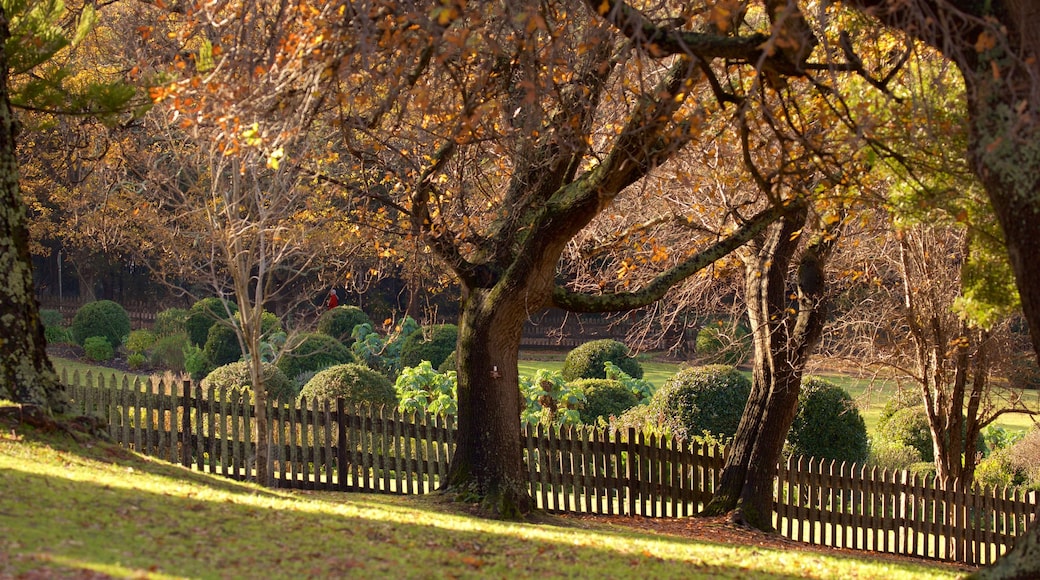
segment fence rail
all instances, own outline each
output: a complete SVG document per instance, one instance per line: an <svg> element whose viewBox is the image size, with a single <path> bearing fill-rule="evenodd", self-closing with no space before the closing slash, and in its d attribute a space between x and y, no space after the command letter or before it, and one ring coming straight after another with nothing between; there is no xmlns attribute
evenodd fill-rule
<svg viewBox="0 0 1040 580"><path fill-rule="evenodd" d="M895 553L979 565L986 565L1008 550L1033 520L1037 505L1036 493L1004 489L981 490L927 477L794 457L776 469L773 522L781 534L797 541L847 548ZM693 516L710 499L725 461L722 448L625 431L583 428L561 430L523 427L522 438L531 494L540 508L550 511L657 517ZM301 401L293 405L268 405L269 459L265 468L275 487L421 495L438 488L446 479L456 428L451 420L432 416L402 415L395 410L346 407L342 401ZM79 373L63 377L75 411L106 419L112 439L125 448L199 470L241 480L254 478L256 449L252 434L253 408L247 391L199 388L188 381L155 379L145 384Z"/></svg>

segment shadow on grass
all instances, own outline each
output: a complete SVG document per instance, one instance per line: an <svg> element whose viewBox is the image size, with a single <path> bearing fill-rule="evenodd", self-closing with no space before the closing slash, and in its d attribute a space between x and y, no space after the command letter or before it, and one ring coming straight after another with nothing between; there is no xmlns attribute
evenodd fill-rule
<svg viewBox="0 0 1040 580"><path fill-rule="evenodd" d="M0 441L0 485L0 577L32 573L63 577L116 576L214 578L325 578L358 577L431 578L449 577L690 578L801 578L806 567L819 567L824 558L812 553L788 569L777 561L797 559L797 554L705 543L694 543L635 533L580 529L569 526L520 524L475 519L435 500L371 495L277 492L214 477L137 456L99 442L83 448L64 435L48 435L39 440L27 431L20 442ZM18 463L2 456L5 448L42 442L41 461L54 461L45 469L20 469ZM829 559L835 574L842 577L843 561ZM890 577L891 570L878 567L875 577ZM909 578L916 567L896 567ZM860 567L849 574L870 577Z"/></svg>

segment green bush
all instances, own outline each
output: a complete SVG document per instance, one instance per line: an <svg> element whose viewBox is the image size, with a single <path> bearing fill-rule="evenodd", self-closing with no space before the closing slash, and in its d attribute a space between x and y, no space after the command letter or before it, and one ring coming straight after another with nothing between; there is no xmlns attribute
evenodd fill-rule
<svg viewBox="0 0 1040 580"><path fill-rule="evenodd" d="M582 423L592 425L597 424L599 418L607 419L620 416L629 409L639 404L639 397L621 382L616 380L598 379L581 379L567 383L568 387L583 394L586 402L579 409L579 415Z"/></svg>
<svg viewBox="0 0 1040 580"><path fill-rule="evenodd" d="M72 342L72 338L70 330L61 326L48 326L44 327L45 339L49 344L65 343Z"/></svg>
<svg viewBox="0 0 1040 580"><path fill-rule="evenodd" d="M902 407L877 424L875 441L882 441L915 449L920 455L919 461L934 462L934 452L926 412L923 405L912 407Z"/></svg>
<svg viewBox="0 0 1040 580"><path fill-rule="evenodd" d="M656 391L648 404L647 417L658 421L673 435L687 439L700 436L707 433L725 440L733 437L751 392L751 381L732 366L720 365L709 365L700 367L688 367L681 370Z"/></svg>
<svg viewBox="0 0 1040 580"><path fill-rule="evenodd" d="M130 354L127 358L127 362L128 366L131 370L138 370L142 369L147 361L147 358L145 354L140 352L135 352Z"/></svg>
<svg viewBox="0 0 1040 580"><path fill-rule="evenodd" d="M219 298L211 297L196 302L190 309L184 321L185 330L192 344L203 346L208 338L210 328L219 320L225 320L237 313L237 305L232 302L223 301Z"/></svg>
<svg viewBox="0 0 1040 580"><path fill-rule="evenodd" d="M152 330L159 337L171 336L186 333L186 320L189 314L189 310L182 308L169 308L158 313Z"/></svg>
<svg viewBox="0 0 1040 580"><path fill-rule="evenodd" d="M218 367L208 374L202 381L202 385L205 389L212 386L216 389L226 388L231 389L243 388L251 391L253 386L248 362L240 361ZM298 390L295 384L286 377L284 373L274 365L267 363L262 363L262 377L267 394L269 400L292 401L298 396Z"/></svg>
<svg viewBox="0 0 1040 580"><path fill-rule="evenodd" d="M176 335L164 336L158 339L152 347L150 360L153 367L166 369L176 373L185 372L185 360L184 349L189 344L189 340L186 334L182 333Z"/></svg>
<svg viewBox="0 0 1040 580"><path fill-rule="evenodd" d="M882 469L895 470L909 469L911 466L922 462L920 452L915 448L904 444L874 437L871 441L869 463Z"/></svg>
<svg viewBox="0 0 1040 580"><path fill-rule="evenodd" d="M317 372L336 365L358 362L356 357L346 346L331 336L320 333L306 333L294 337L289 344L289 350L282 355L277 364L284 374L294 380L301 375Z"/></svg>
<svg viewBox="0 0 1040 580"><path fill-rule="evenodd" d="M393 385L386 377L361 364L351 363L331 367L318 373L303 387L300 396L311 400L315 398L331 400L342 397L348 405L352 405L369 403L377 405L397 406L397 395Z"/></svg>
<svg viewBox="0 0 1040 580"><path fill-rule="evenodd" d="M130 332L131 328L129 316L124 308L115 302L107 300L86 303L77 311L73 319L71 327L72 335L75 342L85 347L85 339L98 336L105 337L113 349L119 347Z"/></svg>
<svg viewBox="0 0 1040 580"><path fill-rule="evenodd" d="M367 314L359 308L355 306L342 305L325 311L319 318L317 326L317 332L330 336L345 344L349 342L355 326L362 324L373 324Z"/></svg>
<svg viewBox="0 0 1040 580"><path fill-rule="evenodd" d="M239 361L242 357L242 349L235 330L229 323L222 322L212 325L209 329L207 338L202 349L206 360L212 369Z"/></svg>
<svg viewBox="0 0 1040 580"><path fill-rule="evenodd" d="M208 361L202 349L195 345L188 342L183 347L183 363L184 371L190 374L192 380L200 380L210 373L214 368Z"/></svg>
<svg viewBox="0 0 1040 580"><path fill-rule="evenodd" d="M628 347L622 343L611 339L604 339L589 342L581 345L568 353L561 371L564 379L570 381L584 378L589 379L606 379L605 363L609 361L618 367L625 373L634 378L639 379L643 378L643 369L639 363L634 357L630 356Z"/></svg>
<svg viewBox="0 0 1040 580"><path fill-rule="evenodd" d="M438 368L437 371L443 373L451 371L457 371L456 351L452 350Z"/></svg>
<svg viewBox="0 0 1040 580"><path fill-rule="evenodd" d="M64 326L64 318L60 311L52 309L41 309L39 312L41 323L44 327L59 326Z"/></svg>
<svg viewBox="0 0 1040 580"><path fill-rule="evenodd" d="M879 416L878 423L882 424L888 421L894 413L902 409L917 407L923 405L922 398L919 390L901 388L896 391L895 394L886 401Z"/></svg>
<svg viewBox="0 0 1040 580"><path fill-rule="evenodd" d="M401 368L418 366L422 361L429 361L433 368L438 368L456 348L458 329L455 324L442 324L423 328L419 331L411 333L404 341L401 346L399 364Z"/></svg>
<svg viewBox="0 0 1040 580"><path fill-rule="evenodd" d="M125 345L126 350L130 353L143 353L150 349L155 343L157 339L156 334L148 330L141 329L130 332Z"/></svg>
<svg viewBox="0 0 1040 580"><path fill-rule="evenodd" d="M798 409L788 436L789 450L791 454L850 463L862 463L868 458L869 450L868 435L864 421L851 396L837 384L815 377L805 377L799 398Z"/></svg>
<svg viewBox="0 0 1040 580"><path fill-rule="evenodd" d="M750 355L752 351L750 332L747 328L741 325L734 326L723 321L717 321L701 328L696 337L696 353L707 362L735 366L743 363Z"/></svg>
<svg viewBox="0 0 1040 580"><path fill-rule="evenodd" d="M87 337L83 342L83 345L86 356L95 361L106 361L111 360L114 356L114 349L106 337L100 336Z"/></svg>

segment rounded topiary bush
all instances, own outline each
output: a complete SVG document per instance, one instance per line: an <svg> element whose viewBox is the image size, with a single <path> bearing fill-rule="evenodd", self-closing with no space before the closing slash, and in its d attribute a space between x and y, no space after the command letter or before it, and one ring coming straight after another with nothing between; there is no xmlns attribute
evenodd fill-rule
<svg viewBox="0 0 1040 580"><path fill-rule="evenodd" d="M321 333L306 333L294 337L289 344L289 350L281 356L277 364L284 374L294 380L301 375L318 372L332 366L357 362L355 355L342 343L329 335Z"/></svg>
<svg viewBox="0 0 1040 580"><path fill-rule="evenodd" d="M225 320L237 312L237 305L232 302L227 302L215 297L211 297L197 301L190 309L184 321L184 327L187 334L192 343L201 347L207 341L210 328L219 320Z"/></svg>
<svg viewBox="0 0 1040 580"><path fill-rule="evenodd" d="M218 367L209 373L202 381L202 386L207 389L211 386L218 390L222 388L232 389L243 388L251 390L253 386L248 362L240 361ZM287 378L283 372L274 365L269 363L262 363L262 377L269 400L291 401L298 396L298 389L294 382Z"/></svg>
<svg viewBox="0 0 1040 580"><path fill-rule="evenodd" d="M681 370L656 391L648 404L648 416L661 418L672 434L684 438L697 437L705 433L725 439L733 438L751 391L751 381L734 367L725 365L709 365L698 367L688 367Z"/></svg>
<svg viewBox="0 0 1040 580"><path fill-rule="evenodd" d="M927 416L923 404L912 407L904 407L897 410L884 420L879 422L876 428L876 439L897 446L901 445L914 449L919 453L921 461L929 462L934 461L934 451Z"/></svg>
<svg viewBox="0 0 1040 580"><path fill-rule="evenodd" d="M417 366L423 361L429 361L433 368L438 368L456 348L458 333L458 327L453 324L442 324L426 327L409 335L401 345L399 364L401 368L413 367Z"/></svg>
<svg viewBox="0 0 1040 580"><path fill-rule="evenodd" d="M457 371L457 366L456 353L454 349L437 368L438 372L443 373L450 371Z"/></svg>
<svg viewBox="0 0 1040 580"><path fill-rule="evenodd" d="M850 463L863 463L869 456L869 442L865 423L851 396L838 385L817 377L807 377L803 382L796 415L787 439L791 454Z"/></svg>
<svg viewBox="0 0 1040 580"><path fill-rule="evenodd" d="M182 308L169 308L156 314L156 319L152 331L159 337L171 336L181 334L186 332L185 322L189 314L189 310Z"/></svg>
<svg viewBox="0 0 1040 580"><path fill-rule="evenodd" d="M579 408L579 415L583 424L596 424L600 417L607 419L620 416L626 411L639 404L639 399L635 394L619 381L603 379L580 379L567 384L570 389L583 393L586 399L585 404Z"/></svg>
<svg viewBox="0 0 1040 580"><path fill-rule="evenodd" d="M354 327L361 324L373 324L367 314L359 308L355 306L342 305L325 311L318 319L317 332L330 336L343 343L347 343L351 337Z"/></svg>
<svg viewBox="0 0 1040 580"><path fill-rule="evenodd" d="M703 360L715 364L724 364L733 366L741 364L751 355L752 348L749 330L743 326L735 326L728 325L721 321L701 327L696 338L696 352Z"/></svg>
<svg viewBox="0 0 1040 580"><path fill-rule="evenodd" d="M643 369L637 360L629 354L629 349L624 343L611 339L602 339L583 344L568 353L561 371L563 378L568 381L573 381L579 379L606 379L604 367L605 362L610 361L631 377L639 379L643 377Z"/></svg>
<svg viewBox="0 0 1040 580"><path fill-rule="evenodd" d="M86 356L95 361L106 361L111 360L114 356L114 350L107 338L100 336L87 337L83 342L83 346Z"/></svg>
<svg viewBox="0 0 1040 580"><path fill-rule="evenodd" d="M235 331L228 323L223 322L211 325L202 350L205 358L212 369L238 361L242 358L242 349Z"/></svg>
<svg viewBox="0 0 1040 580"><path fill-rule="evenodd" d="M104 300L84 304L76 313L72 322L71 329L73 340L84 347L86 339L97 336L104 337L113 348L119 347L130 332L131 328L129 316L124 308L117 303L109 300Z"/></svg>
<svg viewBox="0 0 1040 580"><path fill-rule="evenodd" d="M300 396L311 400L315 398L331 400L342 397L348 405L352 405L369 403L379 405L397 405L397 392L389 379L361 364L351 363L332 367L318 373L303 387Z"/></svg>

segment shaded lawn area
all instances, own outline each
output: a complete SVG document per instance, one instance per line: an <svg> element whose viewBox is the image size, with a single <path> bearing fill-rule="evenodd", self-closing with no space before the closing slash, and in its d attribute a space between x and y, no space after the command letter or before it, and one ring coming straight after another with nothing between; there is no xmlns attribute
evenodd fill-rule
<svg viewBox="0 0 1040 580"><path fill-rule="evenodd" d="M722 538L695 538L661 534L589 518L561 518L541 514L533 522L519 523L480 519L469 514L468 505L449 502L441 495L413 497L268 490L199 473L132 454L82 434L46 433L14 422L9 414L0 421L0 577L271 578L327 577L462 578L542 577L547 578L955 578L959 569L953 566L806 548L806 552L731 535Z"/></svg>

